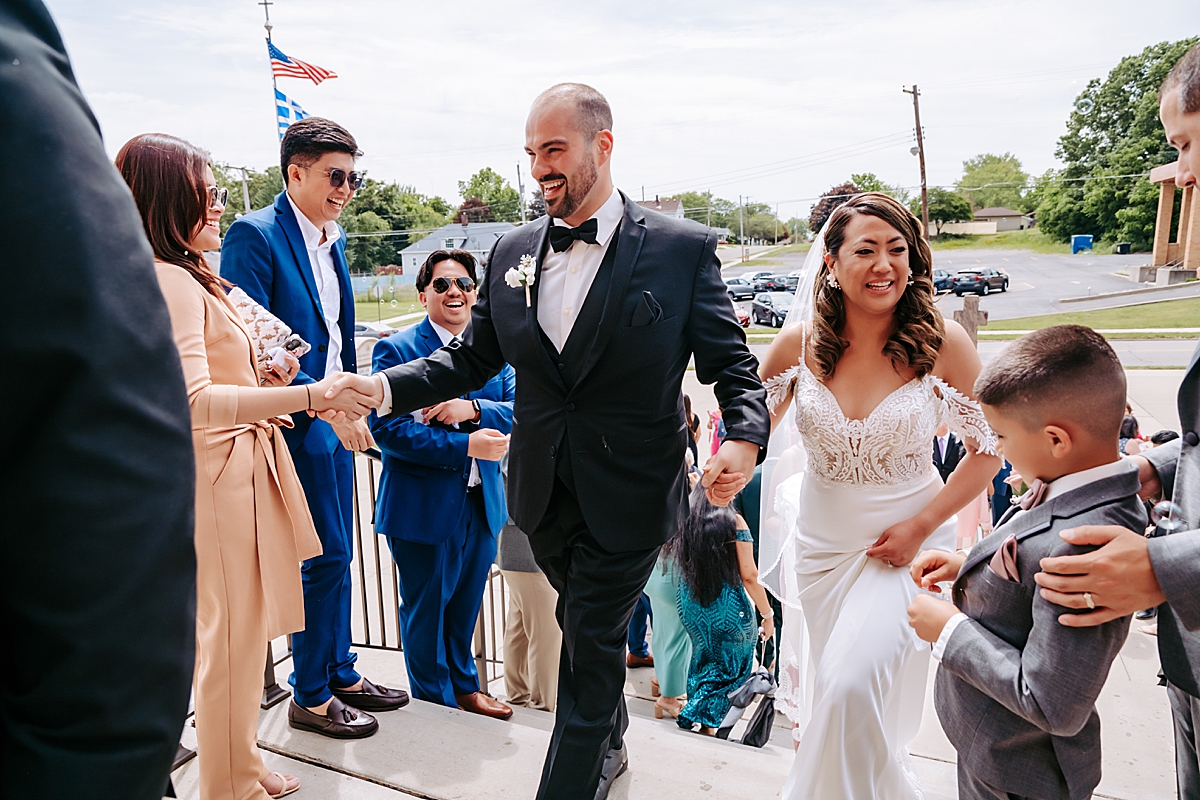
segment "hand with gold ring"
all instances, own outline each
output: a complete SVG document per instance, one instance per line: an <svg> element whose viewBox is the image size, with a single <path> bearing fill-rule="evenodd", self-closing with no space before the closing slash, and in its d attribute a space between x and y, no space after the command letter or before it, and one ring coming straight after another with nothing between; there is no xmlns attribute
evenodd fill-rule
<svg viewBox="0 0 1200 800"><path fill-rule="evenodd" d="M1034 576L1042 598L1056 605L1083 612L1063 614L1058 617L1060 624L1072 627L1095 626L1165 602L1165 597L1154 573L1148 552L1148 541L1143 534L1117 526L1082 526L1059 533L1064 542L1077 546L1100 546L1090 552L1044 558L1040 561L1041 571Z"/></svg>

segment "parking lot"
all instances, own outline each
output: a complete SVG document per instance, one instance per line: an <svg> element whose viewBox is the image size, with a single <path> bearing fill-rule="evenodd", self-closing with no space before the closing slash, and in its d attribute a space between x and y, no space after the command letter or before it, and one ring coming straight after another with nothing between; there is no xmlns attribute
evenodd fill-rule
<svg viewBox="0 0 1200 800"><path fill-rule="evenodd" d="M1138 286L1119 273L1148 262L1150 254L1114 255L1050 255L1008 250L974 250L940 251L934 250L934 269L945 269L953 274L959 270L990 267L1004 270L1011 278L1009 291L981 297L980 308L987 311L996 320L1051 313L1061 310L1056 304L1060 299L1133 289ZM726 278L768 269L784 274L803 266L805 254L789 253L767 259L767 263L748 266L741 264L727 265L722 272ZM946 317L961 308L963 300L952 294L939 296L938 305ZM749 300L738 303L749 310Z"/></svg>

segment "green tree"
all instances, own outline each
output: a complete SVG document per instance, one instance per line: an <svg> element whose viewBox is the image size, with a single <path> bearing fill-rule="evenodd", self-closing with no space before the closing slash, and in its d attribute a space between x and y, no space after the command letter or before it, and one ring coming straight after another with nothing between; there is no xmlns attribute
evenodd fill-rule
<svg viewBox="0 0 1200 800"><path fill-rule="evenodd" d="M546 210L544 197L540 188L535 188L533 192L527 208L528 211L527 218L532 221L546 215Z"/></svg>
<svg viewBox="0 0 1200 800"><path fill-rule="evenodd" d="M737 222L738 207L736 202L716 197L710 192L684 192L674 195L674 199L680 200L683 205L686 217L711 226L717 228L725 227L736 233L738 227Z"/></svg>
<svg viewBox="0 0 1200 800"><path fill-rule="evenodd" d="M214 163L213 170L218 185L228 189L229 196L225 212L220 221L222 236L235 220L246 213L244 206L244 189L242 179L242 171L225 165ZM273 204L275 198L283 189L282 175L279 166L272 166L264 171L248 170L247 181L251 203L251 211L260 209Z"/></svg>
<svg viewBox="0 0 1200 800"><path fill-rule="evenodd" d="M850 182L835 186L825 192L814 206L809 216L809 226L811 230L819 232L835 209L848 201L850 197L862 191L854 182Z"/></svg>
<svg viewBox="0 0 1200 800"><path fill-rule="evenodd" d="M1066 167L1042 178L1036 188L1038 226L1049 235L1065 242L1073 234L1091 234L1106 242L1130 241L1136 249L1148 249L1152 244L1157 189L1143 177L1131 179L1123 176L1144 174L1154 167L1175 160L1177 153L1167 145L1158 116L1157 89L1177 60L1200 39L1194 38L1173 42L1164 42L1147 47L1138 55L1126 57L1103 80L1093 79L1076 99L1067 123L1067 132L1060 138L1056 154Z"/></svg>
<svg viewBox="0 0 1200 800"><path fill-rule="evenodd" d="M521 220L521 199L517 191L499 174L486 166L473 175L469 180L458 182L459 194L465 200L476 198L490 209L491 219L498 221L515 222Z"/></svg>
<svg viewBox="0 0 1200 800"><path fill-rule="evenodd" d="M784 224L788 231L791 239L794 241L800 241L806 238L810 232L808 220L803 218L793 217Z"/></svg>
<svg viewBox="0 0 1200 800"><path fill-rule="evenodd" d="M879 192L889 195L903 204L907 204L911 196L908 190L898 185L886 184L873 173L856 173L851 175L850 183L858 187L861 192Z"/></svg>
<svg viewBox="0 0 1200 800"><path fill-rule="evenodd" d="M935 187L928 190L929 219L935 226L936 235L940 235L942 225L949 222L966 221L973 219L973 210L971 204L965 197L945 189ZM910 211L919 218L922 214L921 199L917 197L910 202Z"/></svg>
<svg viewBox="0 0 1200 800"><path fill-rule="evenodd" d="M957 193L967 198L975 209L995 207L1005 207L1021 211L1029 210L1025 197L1029 176L1023 169L1020 160L1006 151L1003 155L984 153L963 162L963 175L956 187Z"/></svg>

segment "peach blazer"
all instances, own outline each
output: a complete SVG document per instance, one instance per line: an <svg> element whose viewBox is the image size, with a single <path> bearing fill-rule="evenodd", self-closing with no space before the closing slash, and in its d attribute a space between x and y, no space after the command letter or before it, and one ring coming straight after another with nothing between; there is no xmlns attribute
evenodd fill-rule
<svg viewBox="0 0 1200 800"><path fill-rule="evenodd" d="M258 421L238 421L238 397L243 387L259 387L260 376L250 335L229 299L212 295L186 271L177 266L156 262L159 284L168 305L174 336L181 358L190 405L197 472L195 536L221 540L231 535L255 537L270 638L305 628L300 563L321 553L321 546L289 450L278 427L293 425L288 416Z"/></svg>

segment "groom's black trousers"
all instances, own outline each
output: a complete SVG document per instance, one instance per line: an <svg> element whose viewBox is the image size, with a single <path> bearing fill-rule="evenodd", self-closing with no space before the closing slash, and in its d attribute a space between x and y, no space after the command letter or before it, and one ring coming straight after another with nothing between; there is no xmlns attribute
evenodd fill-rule
<svg viewBox="0 0 1200 800"><path fill-rule="evenodd" d="M561 479L556 477L546 516L529 538L536 561L558 594L556 613L563 635L555 724L536 800L593 800L607 750L621 748L628 720L623 691L626 676L625 653L627 628L636 605L655 564L660 547L616 554L600 546L587 526L576 497Z"/></svg>

